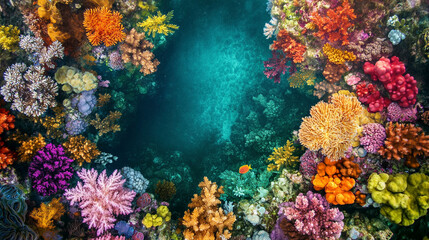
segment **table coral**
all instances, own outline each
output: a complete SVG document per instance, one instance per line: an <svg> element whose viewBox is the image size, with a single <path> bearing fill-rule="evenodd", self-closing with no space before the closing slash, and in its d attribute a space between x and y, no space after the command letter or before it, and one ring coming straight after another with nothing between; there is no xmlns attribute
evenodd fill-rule
<svg viewBox="0 0 429 240"><path fill-rule="evenodd" d="M275 50L279 50L283 51L283 52L287 58L291 58L292 59L294 63L300 63L304 61L304 57L303 56L306 50L306 46L293 39L285 29L281 29L278 34L277 36L277 40L274 41L271 47L271 48Z"/></svg>
<svg viewBox="0 0 429 240"><path fill-rule="evenodd" d="M42 196L49 196L58 192L58 191L65 190L69 185L68 181L72 178L74 171L71 165L73 159L66 157L63 147L60 145L56 146L50 143L37 152L30 164L28 171L33 184L33 188Z"/></svg>
<svg viewBox="0 0 429 240"><path fill-rule="evenodd" d="M326 14L326 16L320 16L318 12L313 12L311 15L311 19L313 23L317 26L318 30L316 33L312 34L323 39L327 39L331 42L341 41L343 46L349 44L349 30L353 28L354 24L349 21L356 19L356 14L355 16L354 11L349 4L347 0L344 0L341 6L338 6L334 9L329 9Z"/></svg>
<svg viewBox="0 0 429 240"><path fill-rule="evenodd" d="M320 102L311 108L310 113L311 116L303 118L298 135L301 143L310 150L315 151L322 149L323 154L334 160L340 159L351 145L354 137L357 133L357 118L361 113L363 109L356 97L348 96L341 94L334 94L331 98L331 103Z"/></svg>
<svg viewBox="0 0 429 240"><path fill-rule="evenodd" d="M356 60L356 56L352 53L354 52L344 51L340 50L333 47L328 43L326 43L323 47L323 52L330 62L339 65L341 65L345 63L345 61L354 61Z"/></svg>
<svg viewBox="0 0 429 240"><path fill-rule="evenodd" d="M34 136L24 141L20 142L20 146L17 151L18 156L18 160L21 162L27 162L31 160L37 152L39 150L45 146L46 144L45 139L40 133L36 136Z"/></svg>
<svg viewBox="0 0 429 240"><path fill-rule="evenodd" d="M298 161L298 157L292 155L295 150L295 147L294 147L292 142L288 140L285 146L277 148L274 148L273 153L268 157L267 162L271 162L270 163L267 168L268 171L272 171L275 170L279 171L282 168L286 167L290 167L297 163Z"/></svg>
<svg viewBox="0 0 429 240"><path fill-rule="evenodd" d="M199 184L201 191L200 195L194 194L192 201L188 206L190 208L185 213L182 222L186 229L183 233L185 238L191 240L213 240L230 239L232 234L228 230L232 230L233 223L235 222L236 218L232 211L225 216L223 209L217 206L222 202L219 199L220 195L224 193L222 186L218 188L217 184L209 181L207 177L204 177L204 181Z"/></svg>
<svg viewBox="0 0 429 240"><path fill-rule="evenodd" d="M61 198L54 198L48 204L42 203L39 208L35 208L30 214L31 219L32 218L36 221L36 225L38 229L45 230L50 230L55 228L54 224L53 226L53 221L59 221L61 217L65 212L65 210L63 204L59 202Z"/></svg>
<svg viewBox="0 0 429 240"><path fill-rule="evenodd" d="M69 139L64 143L63 144L66 150L66 154L72 158L76 161L77 161L80 166L85 162L89 163L101 153L97 148L96 144L88 140L84 137L84 136L80 135L79 136L75 136L69 137Z"/></svg>
<svg viewBox="0 0 429 240"><path fill-rule="evenodd" d="M122 188L125 181L120 173L116 170L108 177L105 170L100 174L95 170L83 169L77 173L83 182L78 182L76 188L68 189L64 195L71 203L71 205L78 203L83 218L83 222L88 224L90 228L96 228L98 236L105 232L105 231L114 227L114 223L116 220L114 216L121 214L126 215L131 213L132 211L131 205L136 193Z"/></svg>
<svg viewBox="0 0 429 240"><path fill-rule="evenodd" d="M406 158L405 164L409 167L418 168L419 164L416 157L423 156L429 156L429 135L425 135L422 128L414 126L413 124L402 124L389 122L389 123L386 129L386 139L383 146L379 149L378 153L384 157L390 160L391 159L399 160L403 158Z"/></svg>
<svg viewBox="0 0 429 240"><path fill-rule="evenodd" d="M126 35L123 31L124 29L121 23L122 16L119 12L110 10L104 6L100 8L92 9L85 10L84 17L83 26L85 27L89 41L94 46L100 45L103 42L106 47L114 45L118 42L124 41Z"/></svg>
<svg viewBox="0 0 429 240"><path fill-rule="evenodd" d="M368 180L368 190L371 194L373 200L381 205L381 213L394 223L406 226L413 224L418 218L427 214L427 210L429 207L429 176L421 173L389 175L385 173L378 174L376 173L372 173Z"/></svg>
<svg viewBox="0 0 429 240"><path fill-rule="evenodd" d="M146 75L153 73L157 71L157 67L160 63L155 57L155 55L150 51L154 46L152 43L145 39L145 33L139 33L133 28L130 32L126 37L123 44L120 45L120 50L122 54L122 58L125 63L131 62L135 66L141 66L140 72Z"/></svg>

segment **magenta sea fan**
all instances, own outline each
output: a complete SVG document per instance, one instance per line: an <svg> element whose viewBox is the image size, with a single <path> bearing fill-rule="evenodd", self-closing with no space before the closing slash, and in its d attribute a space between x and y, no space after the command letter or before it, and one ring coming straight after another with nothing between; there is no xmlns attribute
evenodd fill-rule
<svg viewBox="0 0 429 240"><path fill-rule="evenodd" d="M132 212L131 204L136 194L134 191L129 191L122 187L125 181L119 171L115 170L109 177L106 174L106 170L99 174L96 170L92 169L91 170L83 169L77 173L84 183L79 182L75 188L66 190L65 196L71 203L71 205L78 203L83 218L83 222L88 224L90 228L97 228L97 235L99 236L106 230L113 228L116 220L114 215L122 214L126 215Z"/></svg>
<svg viewBox="0 0 429 240"><path fill-rule="evenodd" d="M73 175L74 171L71 165L73 160L65 156L64 148L60 145L56 146L53 144L48 144L38 151L34 157L29 167L29 175L32 180L33 187L40 195L44 196L48 196L56 193L61 190L65 190L69 185L68 180L70 180Z"/></svg>

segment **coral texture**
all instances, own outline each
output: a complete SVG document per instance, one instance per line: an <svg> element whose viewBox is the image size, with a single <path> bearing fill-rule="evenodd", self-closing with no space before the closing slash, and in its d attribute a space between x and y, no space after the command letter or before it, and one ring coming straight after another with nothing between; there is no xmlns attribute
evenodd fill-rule
<svg viewBox="0 0 429 240"><path fill-rule="evenodd" d="M2 134L4 132L14 128L15 126L15 116L9 113L9 111L3 108L0 108L0 134Z"/></svg>
<svg viewBox="0 0 429 240"><path fill-rule="evenodd" d="M368 104L368 112L372 113L384 111L382 110L387 107L392 102L387 98L382 97L378 89L373 84L361 83L356 86L356 93L358 96L359 101L360 101L365 104Z"/></svg>
<svg viewBox="0 0 429 240"><path fill-rule="evenodd" d="M126 181L124 185L124 187L125 187L134 191L140 194L144 193L149 185L149 182L140 172L129 167L123 167L121 170L123 177Z"/></svg>
<svg viewBox="0 0 429 240"><path fill-rule="evenodd" d="M313 95L318 97L320 99L325 95L330 95L339 91L340 89L341 91L341 87L333 83L327 82L329 81L324 80L324 81L317 83L314 86L315 91L314 89Z"/></svg>
<svg viewBox="0 0 429 240"><path fill-rule="evenodd" d="M37 192L43 196L48 196L56 193L59 191L67 189L69 185L68 181L73 176L74 170L71 165L73 160L65 156L64 150L61 145L56 146L53 144L48 144L36 153L29 167L29 175L32 180L33 187Z"/></svg>
<svg viewBox="0 0 429 240"><path fill-rule="evenodd" d="M222 186L218 188L216 183L209 181L207 177L204 177L204 181L199 184L201 191L200 195L194 194L192 201L188 206L190 208L185 213L182 223L187 229L183 232L185 238L191 240L201 240L214 239L218 240L231 238L231 234L227 229L231 230L236 218L232 211L225 216L223 209L217 206L222 202L219 199L220 195L224 193Z"/></svg>
<svg viewBox="0 0 429 240"><path fill-rule="evenodd" d="M123 27L121 23L122 16L119 12L110 10L104 6L100 8L86 10L84 14L84 19L83 24L86 30L88 39L93 46L101 45L102 41L106 47L111 46L115 44L124 40L126 35L123 31Z"/></svg>
<svg viewBox="0 0 429 240"><path fill-rule="evenodd" d="M270 163L267 168L268 171L277 170L278 172L281 168L285 167L289 167L292 166L298 162L298 157L292 155L295 150L295 147L294 147L292 142L288 140L285 146L277 148L274 148L274 150L272 154L268 157L267 162L269 162Z"/></svg>
<svg viewBox="0 0 429 240"><path fill-rule="evenodd" d="M179 28L177 25L171 24L168 22L172 19L173 15L173 11L171 11L166 15L162 14L158 10L157 15L153 16L149 16L146 20L142 22L137 24L138 27L142 27L145 32L146 32L154 38L155 38L156 34L162 34L166 36L175 32L173 31Z"/></svg>
<svg viewBox="0 0 429 240"><path fill-rule="evenodd" d="M158 181L155 188L155 192L161 201L170 201L176 193L176 187L174 183L170 181L163 180L162 182L160 181Z"/></svg>
<svg viewBox="0 0 429 240"><path fill-rule="evenodd" d="M72 204L79 203L79 205L83 219L83 222L88 224L90 228L97 228L97 235L101 235L105 231L114 227L115 218L114 215L122 214L126 215L132 212L131 203L137 193L124 189L123 185L126 179L122 179L122 175L116 169L108 178L105 170L100 174L95 170L82 169L82 170L78 172L78 175L83 182L78 182L76 188L68 189L64 195Z"/></svg>
<svg viewBox="0 0 429 240"><path fill-rule="evenodd" d="M388 121L399 122L397 121L406 122L415 122L417 119L417 110L416 108L411 106L412 107L403 108L399 106L396 102L392 102L387 108L387 119Z"/></svg>
<svg viewBox="0 0 429 240"><path fill-rule="evenodd" d="M33 37L29 35L21 36L20 43L19 41L19 46L29 54L30 54L29 59L36 65L40 64L47 68L51 69L55 68L55 64L53 62L54 58L58 58L62 59L64 56L64 48L59 41L55 41L50 44L49 47L44 46L44 42L41 38Z"/></svg>
<svg viewBox="0 0 429 240"><path fill-rule="evenodd" d="M5 169L8 165L12 164L15 159L15 155L10 149L5 146L4 147L4 142L3 142L0 137L0 170L3 169Z"/></svg>
<svg viewBox="0 0 429 240"><path fill-rule="evenodd" d="M289 76L288 80L290 87L295 88L299 88L308 85L314 85L314 80L316 80L316 77L314 72L312 71L298 71Z"/></svg>
<svg viewBox="0 0 429 240"><path fill-rule="evenodd" d="M384 141L386 137L385 129L382 124L376 123L370 123L363 126L362 136L360 139L360 144L365 147L364 148L367 152L375 154L379 149L380 147L384 145Z"/></svg>
<svg viewBox="0 0 429 240"><path fill-rule="evenodd" d="M271 48L275 50L279 50L283 51L283 52L287 58L291 58L292 59L294 63L300 63L304 60L303 56L306 50L306 46L302 44L293 39L285 29L281 29L278 34L277 36L277 40L274 41L271 47Z"/></svg>
<svg viewBox="0 0 429 240"><path fill-rule="evenodd" d="M36 136L34 136L25 141L20 142L21 146L19 147L17 152L18 154L18 160L22 162L27 162L31 160L35 155L38 151L46 145L45 139L40 133Z"/></svg>
<svg viewBox="0 0 429 240"><path fill-rule="evenodd" d="M89 91L98 88L98 80L94 74L87 72L83 73L73 67L63 66L57 70L55 74L55 79L58 83L63 85L62 90L68 93L74 92L75 93L79 93L83 91Z"/></svg>
<svg viewBox="0 0 429 240"><path fill-rule="evenodd" d="M96 144L95 144L88 140L84 137L80 135L79 136L75 136L69 137L69 139L62 145L65 147L67 155L71 157L76 161L77 161L80 166L85 162L89 163L100 154L100 152L97 148Z"/></svg>
<svg viewBox="0 0 429 240"><path fill-rule="evenodd" d="M17 27L12 25L6 26L2 25L1 27L0 25L0 46L5 50L14 52L18 49L19 35L20 31Z"/></svg>
<svg viewBox="0 0 429 240"><path fill-rule="evenodd" d="M284 57L279 57L280 53L276 51L272 51L272 57L268 61L264 61L264 69L265 67L264 73L268 79L273 79L275 83L280 83L281 77L289 67L289 66L286 65L287 59Z"/></svg>
<svg viewBox="0 0 429 240"><path fill-rule="evenodd" d="M323 52L330 62L335 64L340 65L345 63L345 61L354 61L356 60L356 56L352 53L354 52L344 51L340 50L333 47L328 43L326 43L323 47Z"/></svg>
<svg viewBox="0 0 429 240"><path fill-rule="evenodd" d="M65 210L63 204L59 202L61 198L54 198L51 202L47 203L49 204L42 203L39 208L38 208L33 209L29 216L35 220L36 220L36 224L37 228L44 230L48 230L56 228L55 227L52 221L58 221L65 212Z"/></svg>
<svg viewBox="0 0 429 240"><path fill-rule="evenodd" d="M334 83L339 81L344 73L348 70L347 66L343 64L341 65L336 64L334 63L328 62L325 66L323 73L323 75L329 83Z"/></svg>
<svg viewBox="0 0 429 240"><path fill-rule="evenodd" d="M95 119L90 120L90 122L89 122L94 128L98 130L98 135L101 136L106 133L112 132L116 132L121 130L120 125L115 122L121 118L122 114L118 111L111 112L104 118L102 120L99 115L100 114L96 114Z"/></svg>

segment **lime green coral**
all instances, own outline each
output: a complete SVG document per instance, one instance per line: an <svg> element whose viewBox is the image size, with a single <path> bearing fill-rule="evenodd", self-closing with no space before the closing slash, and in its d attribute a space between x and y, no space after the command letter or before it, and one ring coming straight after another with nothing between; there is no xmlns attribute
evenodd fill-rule
<svg viewBox="0 0 429 240"><path fill-rule="evenodd" d="M416 219L427 214L427 210L429 207L429 176L421 173L389 175L385 173L378 174L376 173L372 173L368 180L368 189L371 194L373 200L381 205L381 213L391 220L394 223L406 226L413 224Z"/></svg>
<svg viewBox="0 0 429 240"><path fill-rule="evenodd" d="M171 11L166 15L162 14L159 10L156 16L149 16L146 20L142 22L137 24L138 27L142 27L145 31L152 35L152 37L155 37L157 33L158 34L168 35L174 33L174 29L175 30L179 28L178 26L173 24L169 24L169 21L172 19L173 15L173 11Z"/></svg>
<svg viewBox="0 0 429 240"><path fill-rule="evenodd" d="M287 142L285 146L279 148L275 148L273 153L271 154L267 160L267 162L273 162L268 165L267 170L269 171L276 170L280 170L280 168L286 165L292 165L298 162L298 157L292 155L295 150L295 148L292 143L291 141L287 140Z"/></svg>
<svg viewBox="0 0 429 240"><path fill-rule="evenodd" d="M156 214L152 214L148 213L146 214L142 221L142 224L147 228L156 227L160 226L165 222L169 222L171 219L171 213L168 208L167 206L160 206L159 208L158 206L157 212Z"/></svg>
<svg viewBox="0 0 429 240"><path fill-rule="evenodd" d="M2 25L4 26L0 26L0 41L1 47L5 50L13 52L17 50L18 48L20 30L15 26L11 25L7 26Z"/></svg>

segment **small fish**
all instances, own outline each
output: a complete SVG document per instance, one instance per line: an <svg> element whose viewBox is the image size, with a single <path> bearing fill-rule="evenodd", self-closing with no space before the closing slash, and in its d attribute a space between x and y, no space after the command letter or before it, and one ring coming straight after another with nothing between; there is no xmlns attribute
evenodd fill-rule
<svg viewBox="0 0 429 240"><path fill-rule="evenodd" d="M244 165L239 168L239 172L240 174L244 174L248 172L248 171L252 169L251 166L252 165Z"/></svg>

